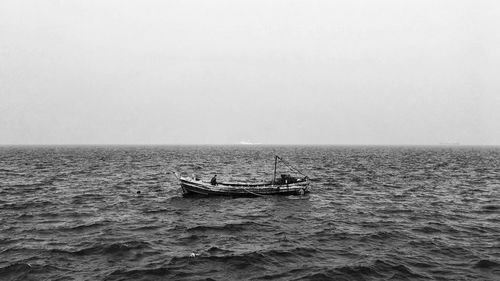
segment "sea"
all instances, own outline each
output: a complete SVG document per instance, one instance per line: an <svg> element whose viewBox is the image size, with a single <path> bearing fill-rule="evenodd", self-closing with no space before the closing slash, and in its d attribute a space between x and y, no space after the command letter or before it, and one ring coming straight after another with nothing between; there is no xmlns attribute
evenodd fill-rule
<svg viewBox="0 0 500 281"><path fill-rule="evenodd" d="M460 146L272 146L268 145L202 146L4 146L0 147L0 280L367 280L500 280L500 147ZM182 197L175 171L187 176L194 174L208 181L216 173L219 181L260 181L273 179L274 155L280 155L287 163L278 163L278 173L305 174L311 179L310 193L302 196L268 196L249 198L212 197Z"/></svg>

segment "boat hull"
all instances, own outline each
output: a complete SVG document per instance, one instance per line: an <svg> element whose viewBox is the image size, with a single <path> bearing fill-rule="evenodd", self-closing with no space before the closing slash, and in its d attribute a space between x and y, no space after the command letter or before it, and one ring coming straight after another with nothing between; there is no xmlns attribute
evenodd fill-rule
<svg viewBox="0 0 500 281"><path fill-rule="evenodd" d="M257 184L233 183L223 183L215 185L190 178L186 178L180 177L180 185L182 190L183 196L201 195L204 196L219 196L242 197L253 197L271 195L302 195L309 192L309 181L306 179L300 180L294 183L275 185L267 183Z"/></svg>

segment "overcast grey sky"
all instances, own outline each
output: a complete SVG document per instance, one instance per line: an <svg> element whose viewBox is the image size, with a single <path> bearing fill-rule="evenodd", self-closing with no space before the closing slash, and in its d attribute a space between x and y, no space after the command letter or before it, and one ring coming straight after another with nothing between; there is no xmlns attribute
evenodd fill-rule
<svg viewBox="0 0 500 281"><path fill-rule="evenodd" d="M230 144L245 141L269 144L437 144L445 142L459 142L463 144L500 144L500 1L463 0L321 1L263 0L163 1L50 1L0 0L0 144Z"/></svg>

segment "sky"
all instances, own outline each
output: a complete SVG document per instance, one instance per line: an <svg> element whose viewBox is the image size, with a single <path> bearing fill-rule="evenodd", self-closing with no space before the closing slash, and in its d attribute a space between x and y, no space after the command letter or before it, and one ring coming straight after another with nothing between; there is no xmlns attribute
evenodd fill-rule
<svg viewBox="0 0 500 281"><path fill-rule="evenodd" d="M248 0L182 0L142 1L120 0L98 1L54 0L0 0L0 144L237 144L241 142L276 144L429 145L457 142L466 145L500 145L500 1L475 0L356 0L340 1Z"/></svg>

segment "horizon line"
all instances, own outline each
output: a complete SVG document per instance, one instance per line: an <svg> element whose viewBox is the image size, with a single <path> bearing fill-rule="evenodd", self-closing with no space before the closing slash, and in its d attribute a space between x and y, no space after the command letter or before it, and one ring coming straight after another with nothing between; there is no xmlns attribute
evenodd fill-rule
<svg viewBox="0 0 500 281"><path fill-rule="evenodd" d="M301 144L297 143L279 144L265 144L261 143L257 144L225 143L162 143L164 144L156 143L158 144L150 143L126 143L122 144L118 143L86 143L88 144L80 143L68 143L62 144L52 143L30 144L23 143L25 144L0 144L0 146L242 146L246 147L257 146L427 146L450 147L459 147L482 146L500 146L500 144L456 144L452 143L450 144L446 143L428 144L325 144Z"/></svg>

